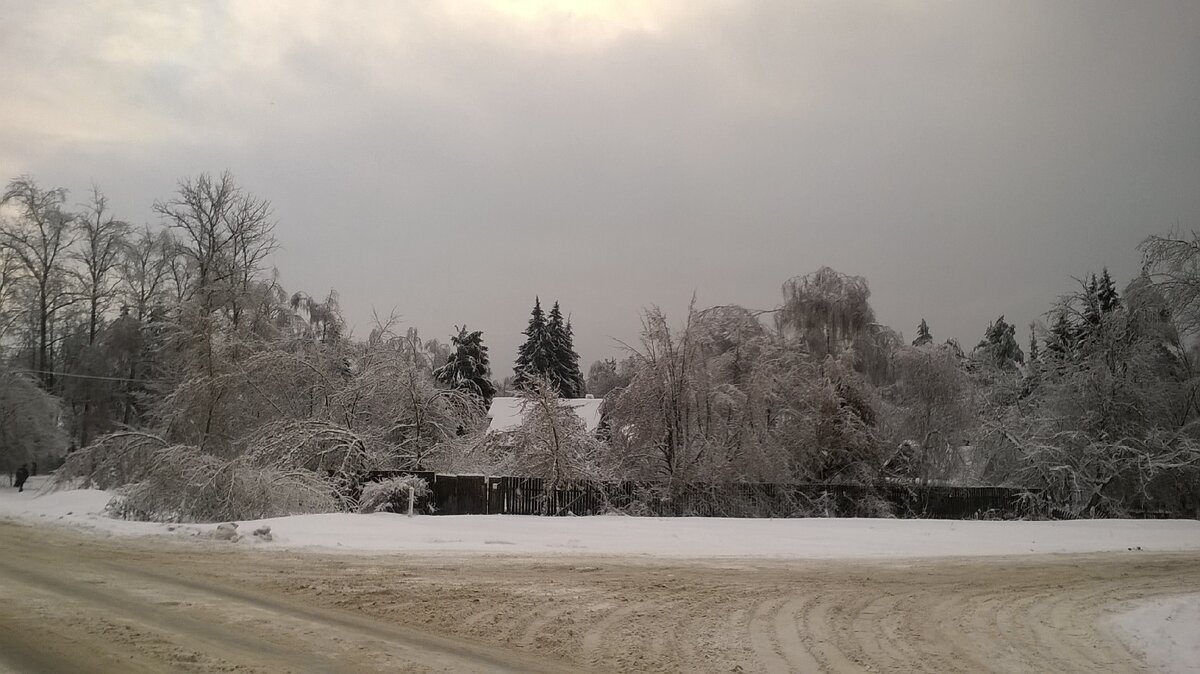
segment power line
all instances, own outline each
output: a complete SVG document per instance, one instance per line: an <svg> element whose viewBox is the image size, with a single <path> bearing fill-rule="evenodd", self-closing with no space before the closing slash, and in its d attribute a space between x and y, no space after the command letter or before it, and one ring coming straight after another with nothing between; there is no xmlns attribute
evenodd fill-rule
<svg viewBox="0 0 1200 674"><path fill-rule="evenodd" d="M163 380L156 380L136 379L120 377L113 377L94 375L86 375L73 373L49 371L15 369L10 371L24 374L45 375L83 379L139 383L154 384L166 384L171 382Z"/></svg>

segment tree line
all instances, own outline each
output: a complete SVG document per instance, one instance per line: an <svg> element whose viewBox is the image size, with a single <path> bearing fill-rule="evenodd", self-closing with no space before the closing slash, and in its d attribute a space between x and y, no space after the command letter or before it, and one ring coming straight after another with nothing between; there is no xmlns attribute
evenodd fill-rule
<svg viewBox="0 0 1200 674"><path fill-rule="evenodd" d="M582 375L570 320L556 301L547 313L536 298L511 379L495 380L482 333L458 325L447 344L400 328L394 316L377 317L365 340L349 335L334 291L322 297L284 289L265 261L276 245L271 203L246 192L228 173L183 179L174 194L153 204L161 226L136 228L116 217L97 187L80 206L68 206L67 193L22 176L8 183L0 212L0 459L6 469L40 457L71 454L59 476L121 491L118 508L125 516L158 519L242 518L355 507L356 486L370 469L414 469L541 476L556 481L630 479L660 485L664 494L696 482L935 483L1012 485L1029 489L1030 511L1067 517L1196 509L1200 462L1196 329L1200 327L1200 241L1195 234L1149 237L1140 248L1144 270L1121 290L1106 270L1087 276L1029 329L1028 341L1002 316L987 326L974 348L935 338L935 327L920 319L912 342L875 320L867 279L826 268L785 280L775 307L693 306L675 321L653 306L643 313L640 339L620 358L600 360ZM525 407L522 425L510 434L487 434L487 404L501 392L519 395ZM564 401L590 394L603 398L601 427L591 431Z"/></svg>

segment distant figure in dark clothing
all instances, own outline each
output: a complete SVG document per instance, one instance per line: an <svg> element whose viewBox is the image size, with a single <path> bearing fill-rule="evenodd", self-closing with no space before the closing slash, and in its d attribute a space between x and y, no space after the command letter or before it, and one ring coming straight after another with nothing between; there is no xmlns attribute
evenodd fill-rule
<svg viewBox="0 0 1200 674"><path fill-rule="evenodd" d="M27 466L24 463L17 471L15 475L16 479L15 484L19 492L23 492L23 486L29 476L29 471Z"/></svg>
<svg viewBox="0 0 1200 674"><path fill-rule="evenodd" d="M36 476L37 474L37 465L36 461L31 463L30 474L32 476Z"/></svg>

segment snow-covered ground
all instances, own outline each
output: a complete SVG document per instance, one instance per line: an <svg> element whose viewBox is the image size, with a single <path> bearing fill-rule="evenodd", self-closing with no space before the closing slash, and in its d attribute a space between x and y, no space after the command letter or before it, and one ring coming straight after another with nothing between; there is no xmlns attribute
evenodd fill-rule
<svg viewBox="0 0 1200 674"><path fill-rule="evenodd" d="M376 553L647 556L656 558L887 559L1071 553L1200 551L1200 522L1189 520L1104 520L1044 522L854 519L770 519L587 517L547 518L528 516L406 516L382 513L369 515L339 514L304 515L238 523L244 535L263 525L270 526L273 540L267 543L247 534L239 544L291 549ZM32 479L25 493L0 486L0 517L70 526L112 535L208 535L217 524L173 525L115 520L102 515L111 494L96 490L44 491L44 476ZM1131 646L1147 654L1148 661L1168 672L1200 672L1200 598L1199 594L1136 605L1114 618L1114 625Z"/></svg>
<svg viewBox="0 0 1200 674"><path fill-rule="evenodd" d="M1189 520L1101 520L1034 522L812 518L807 519L652 518L611 516L546 518L533 516L405 516L387 513L365 515L338 513L294 516L237 523L244 535L263 525L270 525L273 541L267 544L247 537L243 542L290 549L317 549L368 552L615 555L684 558L740 557L794 559L943 557L1132 551L1200 551L1200 522ZM0 487L0 517L49 522L123 535L204 534L214 530L216 523L178 526L108 519L102 512L111 495L97 490L43 491L44 477L31 480L25 493Z"/></svg>
<svg viewBox="0 0 1200 674"><path fill-rule="evenodd" d="M1194 674L1200 671L1200 594L1160 598L1155 601L1141 604L1115 617L1114 622L1119 634L1129 645L1143 654L1149 664L1163 672L1171 674Z"/></svg>

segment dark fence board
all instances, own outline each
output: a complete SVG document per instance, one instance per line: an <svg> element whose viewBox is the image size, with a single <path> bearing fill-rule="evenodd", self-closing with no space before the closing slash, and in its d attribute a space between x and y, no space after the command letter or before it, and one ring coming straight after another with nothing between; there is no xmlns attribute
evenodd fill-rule
<svg viewBox="0 0 1200 674"><path fill-rule="evenodd" d="M370 481L407 474L418 475L430 484L431 497L418 504L418 510L440 514L593 515L613 510L660 516L744 517L848 516L894 515L904 517L959 519L983 516L1016 517L1023 489L1003 487L963 487L890 483L870 485L746 483L692 483L670 489L663 483L630 481L593 483L576 481L548 491L544 479L509 476L449 475L410 471L375 471L366 478Z"/></svg>

